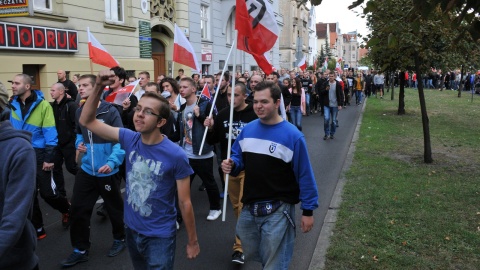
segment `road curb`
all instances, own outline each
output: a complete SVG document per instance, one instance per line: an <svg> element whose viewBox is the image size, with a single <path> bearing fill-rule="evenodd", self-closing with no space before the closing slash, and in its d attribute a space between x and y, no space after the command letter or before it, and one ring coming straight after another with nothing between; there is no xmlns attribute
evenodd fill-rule
<svg viewBox="0 0 480 270"><path fill-rule="evenodd" d="M341 171L340 177L338 181L323 224L308 270L320 270L325 268L326 255L330 242L330 238L333 234L333 230L337 219L338 211L342 201L342 195L344 186L346 182L345 175L352 163L358 139L364 111L367 103L367 99L365 99L360 114L346 158Z"/></svg>

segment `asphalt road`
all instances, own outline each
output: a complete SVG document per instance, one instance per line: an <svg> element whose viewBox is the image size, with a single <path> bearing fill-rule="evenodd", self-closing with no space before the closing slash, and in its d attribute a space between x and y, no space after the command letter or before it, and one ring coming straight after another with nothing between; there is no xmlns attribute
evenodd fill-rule
<svg viewBox="0 0 480 270"><path fill-rule="evenodd" d="M311 232L305 234L301 232L298 225L293 259L290 268L303 270L308 268L313 255L325 216L341 172L360 113L362 106L351 106L339 112L339 125L334 140L323 141L323 118L319 113L303 118L303 129L307 142L311 163L316 177L319 193L319 208L314 212L315 224ZM232 245L234 241L235 218L229 201L227 205L226 221L222 222L221 217L215 221L207 221L208 210L208 201L206 193L197 189L201 181L197 177L192 185L192 197L201 252L195 260L186 259L185 247L187 239L184 227L178 232L177 241L175 269L181 270L188 269L261 269L261 264L254 262L248 262L242 266L231 264ZM61 268L60 262L69 256L73 249L70 243L69 231L62 228L60 214L47 205L40 199L47 237L38 242L37 253L40 259L40 269L57 269ZM116 257L112 258L106 256L112 243L111 225L108 218L102 218L93 213L91 220L91 245L89 261L76 265L73 269L133 269L130 259L126 250ZM75 178L65 170L67 192L70 197ZM296 221L299 225L301 212L297 205ZM216 180L220 188L220 180Z"/></svg>

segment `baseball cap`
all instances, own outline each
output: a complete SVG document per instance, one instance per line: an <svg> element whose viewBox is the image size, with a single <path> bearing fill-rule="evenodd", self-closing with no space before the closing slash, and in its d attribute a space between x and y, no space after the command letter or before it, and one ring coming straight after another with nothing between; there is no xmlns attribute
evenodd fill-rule
<svg viewBox="0 0 480 270"><path fill-rule="evenodd" d="M3 109L5 108L8 103L8 93L6 88L2 82L0 82L0 108Z"/></svg>

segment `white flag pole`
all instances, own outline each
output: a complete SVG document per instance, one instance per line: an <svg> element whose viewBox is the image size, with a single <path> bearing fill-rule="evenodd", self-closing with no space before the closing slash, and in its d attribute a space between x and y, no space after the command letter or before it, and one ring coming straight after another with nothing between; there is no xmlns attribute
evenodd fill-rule
<svg viewBox="0 0 480 270"><path fill-rule="evenodd" d="M235 75L232 75L232 84L231 88L232 90L230 105L229 131L228 136L227 159L230 159L231 155L232 134L233 118L234 109L235 89ZM228 191L229 179L229 174L225 174L225 180L224 197L223 204L222 221L225 221ZM233 56L233 66L234 74L236 74L236 59L237 49L235 48L235 52ZM234 30L234 40L232 43L232 49L234 46L237 47L235 43L237 39L238 30Z"/></svg>
<svg viewBox="0 0 480 270"><path fill-rule="evenodd" d="M213 111L215 107L215 103L219 92L220 92L220 86L224 77L224 73L225 73L228 66L228 64L226 64L223 69L221 75L216 92L215 93L214 98L212 102L212 104L208 118L212 117ZM208 127L205 127L205 129L199 152L200 156L201 155L205 141L208 130ZM228 63L230 57L233 49L235 45L235 40L234 40L231 48L228 55L226 60L225 63Z"/></svg>

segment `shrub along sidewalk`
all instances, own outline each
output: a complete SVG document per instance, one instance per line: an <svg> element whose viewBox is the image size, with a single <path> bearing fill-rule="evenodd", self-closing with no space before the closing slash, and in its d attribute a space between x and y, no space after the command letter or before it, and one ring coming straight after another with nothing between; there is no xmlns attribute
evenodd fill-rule
<svg viewBox="0 0 480 270"><path fill-rule="evenodd" d="M406 115L397 116L398 94L395 100L368 98L352 166L346 174L347 181L342 194L343 200L326 259L326 269L480 269L480 98L477 94L471 103L469 94L457 99L456 92L425 90L427 109L429 117L434 164L423 164L423 137L420 108L417 90L405 89Z"/></svg>

